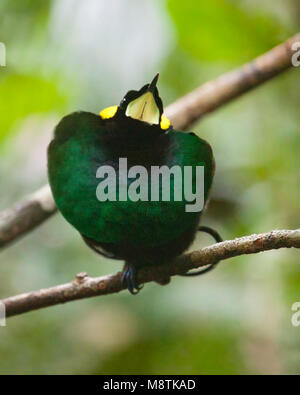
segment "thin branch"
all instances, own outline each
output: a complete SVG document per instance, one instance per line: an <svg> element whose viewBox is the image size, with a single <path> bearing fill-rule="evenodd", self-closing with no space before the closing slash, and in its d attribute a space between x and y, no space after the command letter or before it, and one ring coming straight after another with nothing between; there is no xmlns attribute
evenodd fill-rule
<svg viewBox="0 0 300 395"><path fill-rule="evenodd" d="M11 208L0 212L0 249L8 245L19 237L25 234L36 227L52 215L56 210L55 202L54 202L49 185L46 185L38 191L24 199L24 201L17 203Z"/></svg>
<svg viewBox="0 0 300 395"><path fill-rule="evenodd" d="M300 32L273 49L241 67L221 76L215 80L208 82L202 86L181 98L166 108L166 115L171 119L172 123L176 129L186 130L192 123L225 104L233 100L244 93L258 86L281 73L292 66L291 59L293 54L292 45L295 42L300 42ZM53 199L51 195L50 189L46 186L23 202L17 204L12 208L0 213L0 249L6 247L10 243L34 228L48 218L56 211Z"/></svg>
<svg viewBox="0 0 300 395"><path fill-rule="evenodd" d="M185 96L179 99L169 106L166 110L168 117L172 120L174 127L185 130L190 127L193 123L201 118L205 115L215 110L245 93L280 74L292 66L292 55L296 52L292 50L293 43L300 42L300 32L281 44L250 62L228 73L222 75L216 79L208 82L198 88Z"/></svg>
<svg viewBox="0 0 300 395"><path fill-rule="evenodd" d="M295 230L276 230L266 233L256 234L222 242L184 255L173 262L164 265L152 267L148 267L141 269L138 275L138 284L154 281L161 283L166 283L166 279L174 275L182 274L189 270L215 262L217 260L223 260L234 257L239 255L256 253L273 249L286 248L300 248L300 229ZM94 278L89 277L86 273L79 273L76 277L74 281L61 285L26 293L0 300L5 305L7 317L16 315L38 309L68 302L75 300L96 296L116 293L122 290L121 281L121 272L117 274Z"/></svg>

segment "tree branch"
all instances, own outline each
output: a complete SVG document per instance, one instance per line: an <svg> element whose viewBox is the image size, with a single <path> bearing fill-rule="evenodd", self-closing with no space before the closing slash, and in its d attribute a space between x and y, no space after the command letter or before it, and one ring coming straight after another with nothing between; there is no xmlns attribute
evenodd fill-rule
<svg viewBox="0 0 300 395"><path fill-rule="evenodd" d="M293 43L300 42L300 32L283 43L241 67L234 70L206 83L190 93L177 100L166 109L167 116L172 120L174 127L185 130L190 127L193 123L201 118L205 115L215 110L245 93L280 74L292 66L292 56L295 51L292 50Z"/></svg>
<svg viewBox="0 0 300 395"><path fill-rule="evenodd" d="M258 86L281 73L292 66L291 59L293 54L292 45L295 42L300 42L300 32L283 43L243 66L221 76L215 80L206 83L167 107L165 111L167 116L172 122L174 128L184 130L190 127L194 122L223 105L233 100L244 93ZM45 186L30 197L25 200L6 210L0 214L0 249L4 248L12 242L36 227L51 216L56 210L49 186Z"/></svg>
<svg viewBox="0 0 300 395"><path fill-rule="evenodd" d="M140 284L152 281L162 283L170 276L182 274L189 270L212 263L218 260L223 260L234 257L239 255L256 253L273 249L286 248L300 248L300 229L295 230L275 230L267 233L255 234L222 242L184 255L180 257L173 262L159 266L147 267L140 270L138 274L138 283ZM122 290L121 279L121 272L116 274L101 277L91 278L85 273L79 273L76 277L74 281L61 285L26 293L0 300L5 305L7 317L16 315L38 309L68 302L75 300L96 296L116 293Z"/></svg>
<svg viewBox="0 0 300 395"><path fill-rule="evenodd" d="M46 185L35 193L29 196L23 201L16 204L10 209L0 212L0 249L1 249L8 245L19 237L25 234L36 227L52 215L56 210L55 202L54 202L49 185Z"/></svg>

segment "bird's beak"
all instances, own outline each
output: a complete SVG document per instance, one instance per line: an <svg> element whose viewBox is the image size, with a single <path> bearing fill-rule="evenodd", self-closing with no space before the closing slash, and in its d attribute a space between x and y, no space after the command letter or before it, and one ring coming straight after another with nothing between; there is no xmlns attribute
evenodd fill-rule
<svg viewBox="0 0 300 395"><path fill-rule="evenodd" d="M150 84L149 83L148 91L154 93L154 91L156 87L159 76L159 73L157 73Z"/></svg>
<svg viewBox="0 0 300 395"><path fill-rule="evenodd" d="M146 122L150 124L160 124L160 111L155 99L155 94L156 86L159 75L160 74L156 74L154 78L148 87L146 91L142 95L135 99L127 105L126 116L142 121Z"/></svg>

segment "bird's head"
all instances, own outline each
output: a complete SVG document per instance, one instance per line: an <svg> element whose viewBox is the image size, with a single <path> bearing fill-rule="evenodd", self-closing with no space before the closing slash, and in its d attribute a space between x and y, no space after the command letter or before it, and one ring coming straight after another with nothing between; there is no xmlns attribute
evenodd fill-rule
<svg viewBox="0 0 300 395"><path fill-rule="evenodd" d="M145 85L139 90L130 90L121 101L119 106L113 106L106 108L100 112L101 119L108 119L112 118L118 114L143 122L145 122L151 125L158 125L162 130L166 130L170 128L170 122L163 114L163 106L162 101L159 96L158 90L156 86L159 74L156 74L152 82Z"/></svg>

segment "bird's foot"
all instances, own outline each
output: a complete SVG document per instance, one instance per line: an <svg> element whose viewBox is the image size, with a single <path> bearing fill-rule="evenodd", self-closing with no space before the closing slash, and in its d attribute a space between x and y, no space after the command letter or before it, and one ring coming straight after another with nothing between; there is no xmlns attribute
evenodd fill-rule
<svg viewBox="0 0 300 395"><path fill-rule="evenodd" d="M127 288L132 295L136 295L143 287L143 285L138 285L137 282L136 278L137 274L137 270L135 266L131 264L126 263L124 271L122 277L121 282L123 287L127 287Z"/></svg>
<svg viewBox="0 0 300 395"><path fill-rule="evenodd" d="M188 272L181 275L182 276L187 276L185 277L194 276L198 276L206 273L210 271L215 268L219 261L215 261L217 262L212 263L201 269L200 270ZM223 240L217 231L209 227L203 226L202 226L198 228L198 231L206 233L211 235L217 243L222 242Z"/></svg>

